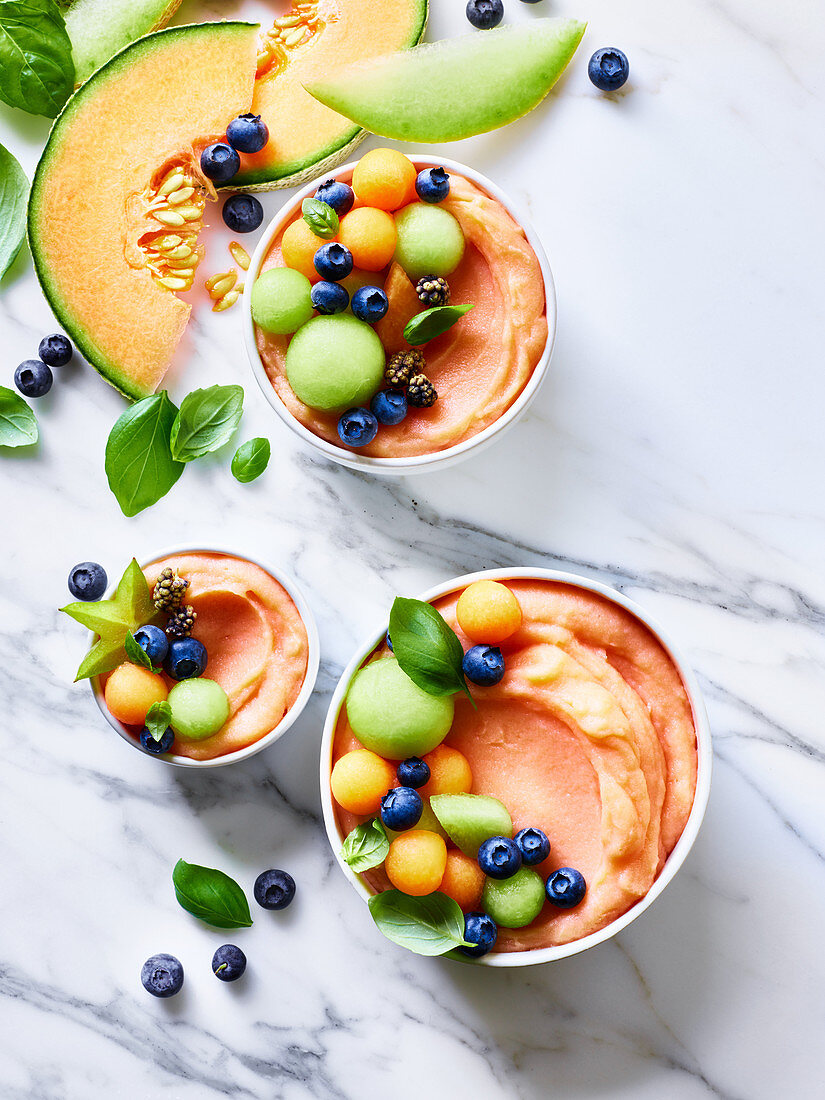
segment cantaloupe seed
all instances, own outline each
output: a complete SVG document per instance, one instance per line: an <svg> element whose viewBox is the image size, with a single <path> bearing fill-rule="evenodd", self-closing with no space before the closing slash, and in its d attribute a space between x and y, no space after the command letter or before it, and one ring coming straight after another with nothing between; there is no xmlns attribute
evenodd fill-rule
<svg viewBox="0 0 825 1100"><path fill-rule="evenodd" d="M248 271L251 261L251 257L244 247L238 242L232 241L229 246L230 253L235 261L242 270Z"/></svg>
<svg viewBox="0 0 825 1100"><path fill-rule="evenodd" d="M220 299L234 287L237 280L237 274L233 269L228 272L215 274L205 281L205 287L210 297L214 300Z"/></svg>
<svg viewBox="0 0 825 1100"><path fill-rule="evenodd" d="M319 28L319 17L317 7L317 0L309 2L297 4L283 16L275 20L272 27L262 34L257 59L257 78L265 74L275 76L288 64L288 52L309 42Z"/></svg>
<svg viewBox="0 0 825 1100"><path fill-rule="evenodd" d="M214 304L212 308L212 312L221 312L231 307L239 298L243 290L243 284L241 284L231 290Z"/></svg>

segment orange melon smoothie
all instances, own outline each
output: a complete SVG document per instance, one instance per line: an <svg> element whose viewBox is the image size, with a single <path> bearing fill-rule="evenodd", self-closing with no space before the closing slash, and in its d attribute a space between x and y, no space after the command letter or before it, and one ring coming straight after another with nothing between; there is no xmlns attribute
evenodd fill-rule
<svg viewBox="0 0 825 1100"><path fill-rule="evenodd" d="M453 327L421 348L426 358L426 374L437 390L438 398L430 408L411 408L401 424L382 426L375 439L357 453L376 458L398 458L434 454L470 439L499 420L520 396L542 358L548 338L544 281L540 263L524 232L501 203L466 178L451 172L449 197L438 205L456 217L466 240L463 259L448 278L452 304L472 303L473 307ZM290 337L269 335L256 326L257 346L270 382L288 411L312 433L344 450L337 431L338 415L310 408L297 398L287 379L284 362ZM387 325L400 306L393 292L393 265L375 274L357 273L360 282L385 288L390 300L390 315L375 326L388 358L395 352L411 350L399 332L416 311L425 309L408 288L415 304L399 325ZM285 265L281 251L282 231L275 238L261 270ZM292 220L302 217L299 209Z"/></svg>
<svg viewBox="0 0 825 1100"><path fill-rule="evenodd" d="M652 632L629 611L596 594L572 585L540 579L507 580L523 611L522 626L500 646L507 667L503 679L491 688L469 685L478 710L461 693L455 696L455 718L444 743L464 754L470 765L473 783L468 793L491 796L501 801L511 815L514 833L529 826L544 830L551 843L550 857L533 868L544 878L560 867L576 867L588 883L584 900L573 909L560 909L545 901L536 919L519 929L500 928L494 951L517 952L568 944L606 927L647 894L685 828L693 804L697 778L697 742L691 705L676 665ZM359 745L342 707L333 742L332 763ZM466 647L474 644L461 632L455 616L459 590L432 602ZM366 872L362 878L374 893L391 887L383 867ZM345 811L333 801L342 838L364 818ZM367 663L390 654L384 642L369 657Z"/></svg>
<svg viewBox="0 0 825 1100"><path fill-rule="evenodd" d="M291 596L270 574L251 561L218 553L204 551L170 555L143 568L151 590L163 569L168 567L190 582L184 600L194 608L197 616L192 635L206 647L208 659L203 675L220 684L229 700L229 718L215 734L199 742L175 738L173 753L195 760L209 760L246 748L272 731L295 704L305 680L308 663L308 637L305 625ZM169 689L176 682L163 674ZM130 730L137 739L140 729Z"/></svg>

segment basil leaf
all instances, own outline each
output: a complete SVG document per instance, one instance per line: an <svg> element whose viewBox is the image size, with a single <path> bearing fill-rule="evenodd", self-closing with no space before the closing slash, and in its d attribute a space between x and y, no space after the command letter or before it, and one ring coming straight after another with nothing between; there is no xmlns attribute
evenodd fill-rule
<svg viewBox="0 0 825 1100"><path fill-rule="evenodd" d="M328 204L312 197L303 200L302 207L302 212L304 220L315 235L323 239L329 240L334 238L339 230L339 217L336 211Z"/></svg>
<svg viewBox="0 0 825 1100"><path fill-rule="evenodd" d="M0 98L10 105L31 113L55 118L73 91L75 82L75 72L70 41L62 14L54 0L4 0L0 5Z"/></svg>
<svg viewBox="0 0 825 1100"><path fill-rule="evenodd" d="M153 664L151 660L145 651L136 640L133 632L127 634L124 645L125 650L128 661L145 668L154 673L159 671Z"/></svg>
<svg viewBox="0 0 825 1100"><path fill-rule="evenodd" d="M184 398L171 432L171 446L172 456L176 461L186 463L217 449L229 441L239 425L243 412L244 390L238 385L222 386L217 385L206 389L195 390Z"/></svg>
<svg viewBox="0 0 825 1100"><path fill-rule="evenodd" d="M13 448L30 445L37 442L39 434L35 414L18 393L8 387L0 386L0 446Z"/></svg>
<svg viewBox="0 0 825 1100"><path fill-rule="evenodd" d="M472 304L433 307L418 314L409 321L403 333L405 339L411 346L419 346L433 339L447 331L462 317L473 308Z"/></svg>
<svg viewBox="0 0 825 1100"><path fill-rule="evenodd" d="M390 845L387 834L382 822L375 817L358 825L347 835L342 848L342 856L349 867L357 874L381 865L388 854Z"/></svg>
<svg viewBox="0 0 825 1100"><path fill-rule="evenodd" d="M189 864L180 859L175 866L172 877L177 900L182 907L196 917L217 928L234 928L249 927L253 923L245 894L239 885L231 878L219 870Z"/></svg>
<svg viewBox="0 0 825 1100"><path fill-rule="evenodd" d="M162 739L171 722L172 712L170 704L164 700L164 701L153 703L149 709L145 721L145 725L153 739L158 742Z"/></svg>
<svg viewBox="0 0 825 1100"><path fill-rule="evenodd" d="M177 408L169 399L166 391L161 392L138 402L124 412L113 427L106 445L105 469L110 487L118 502L124 515L132 517L160 500L175 484L183 472L184 465L173 458L170 447L170 435L177 413Z"/></svg>
<svg viewBox="0 0 825 1100"><path fill-rule="evenodd" d="M263 437L257 437L246 442L239 447L232 460L231 471L236 480L242 483L248 483L254 480L262 474L270 461L271 453L271 446L269 440Z"/></svg>
<svg viewBox="0 0 825 1100"><path fill-rule="evenodd" d="M390 614L389 631L395 656L406 675L424 691L432 695L447 695L463 690L475 705L466 683L462 667L464 652L458 637L435 608L426 602L398 597L394 601Z"/></svg>
<svg viewBox="0 0 825 1100"><path fill-rule="evenodd" d="M0 144L0 280L12 264L20 249L25 238L26 228L26 203L28 191L28 182L21 167L15 158L5 147Z"/></svg>
<svg viewBox="0 0 825 1100"><path fill-rule="evenodd" d="M397 944L421 955L430 956L442 955L458 946L471 946L464 938L464 918L461 909L454 900L439 892L420 897L410 896L396 890L389 890L370 897L368 904L375 923L383 935Z"/></svg>

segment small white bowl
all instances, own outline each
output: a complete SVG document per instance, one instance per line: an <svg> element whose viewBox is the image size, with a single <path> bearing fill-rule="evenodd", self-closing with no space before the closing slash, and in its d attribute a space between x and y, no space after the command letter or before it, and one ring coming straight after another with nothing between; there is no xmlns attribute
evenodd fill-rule
<svg viewBox="0 0 825 1100"><path fill-rule="evenodd" d="M515 952L493 952L476 960L462 959L458 961L496 967L517 967L549 962L575 955L604 942L626 928L658 898L678 871L693 845L706 810L710 789L712 761L711 733L704 704L695 675L671 639L645 610L619 592L593 580L561 571L524 567L481 571L440 584L424 593L419 599L429 602L483 579L506 581L514 579L539 579L567 584L598 594L627 610L642 622L660 642L673 661L681 678L691 705L697 741L697 784L692 808L684 830L659 875L646 895L621 916L597 932L563 945ZM322 736L320 767L321 799L326 832L338 863L351 884L366 902L373 895L360 877L351 870L341 856L343 837L336 822L330 786L333 742L338 719L351 678L383 638L387 627L385 623L360 646L344 671L333 695Z"/></svg>
<svg viewBox="0 0 825 1100"><path fill-rule="evenodd" d="M320 653L319 639L315 619L302 591L293 579L278 568L259 560L224 547L177 546L153 555L140 563L142 568L174 555L193 553L211 553L252 562L280 583L292 599L305 626L308 642L307 668L303 685L295 702L274 729L246 747L209 760L196 760L171 753L153 758L170 765L189 768L210 768L221 767L248 759L280 739L294 723L305 707L313 691L319 667ZM132 747L143 753L142 749L126 726L113 717L106 706L99 677L92 677L90 682L95 701L110 726ZM113 596L116 585L112 584L103 598L108 599Z"/></svg>
<svg viewBox="0 0 825 1100"><path fill-rule="evenodd" d="M393 458L374 458L340 447L317 436L300 422L284 404L270 381L258 350L251 308L252 288L273 241L300 208L304 199L313 196L322 180L332 178L349 182L357 162L348 163L332 173L327 173L301 189L291 201L285 204L271 222L255 249L245 281L243 300L243 327L245 344L254 375L266 399L281 419L298 437L323 456L349 468L374 474L396 476L445 468L483 449L509 429L525 412L535 397L548 371L557 329L557 302L552 272L541 242L525 213L488 178L471 168L453 160L422 153L409 153L409 159L419 168L442 166L450 173L464 176L501 203L523 230L540 264L544 282L548 336L543 353L526 386L505 413L495 422L473 437L443 450L424 455Z"/></svg>

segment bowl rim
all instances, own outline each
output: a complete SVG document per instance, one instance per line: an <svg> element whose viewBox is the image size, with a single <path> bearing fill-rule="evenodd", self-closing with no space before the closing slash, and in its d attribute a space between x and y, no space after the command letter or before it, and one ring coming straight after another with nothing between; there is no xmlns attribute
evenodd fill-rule
<svg viewBox="0 0 825 1100"><path fill-rule="evenodd" d="M398 476L446 467L464 459L470 452L482 450L520 419L534 399L548 372L555 344L558 325L558 308L555 284L549 262L541 241L521 203L512 199L485 175L458 161L424 152L405 153L416 167L445 167L449 172L466 177L499 202L522 229L539 262L544 284L548 335L543 352L526 385L501 417L478 434L442 450L423 455L392 458L377 458L345 450L315 435L288 410L269 379L257 347L251 309L252 288L275 236L307 197L311 197L322 181L331 178L350 178L358 161L352 161L322 175L299 190L295 196L283 205L267 226L254 251L245 277L242 301L244 342L252 372L266 400L280 418L302 441L327 458L349 468L381 475Z"/></svg>
<svg viewBox="0 0 825 1100"><path fill-rule="evenodd" d="M697 780L693 803L684 830L647 894L622 915L598 931L564 945L513 952L492 953L474 960L456 954L447 956L463 963L496 967L514 967L536 965L573 956L609 940L623 930L654 903L680 869L694 843L706 811L710 790L712 767L712 745L710 727L704 702L695 673L670 635L646 610L617 590L595 579L565 571L538 567L504 567L473 572L433 586L418 598L428 603L478 580L539 579L571 585L599 595L630 612L646 626L663 646L677 668L691 706L697 742ZM372 894L360 879L347 865L341 855L342 839L335 818L330 787L331 758L335 728L350 680L365 659L380 642L386 630L385 621L378 631L370 633L367 641L358 646L336 685L325 720L320 750L320 784L324 826L337 863L351 884L366 902Z"/></svg>
<svg viewBox="0 0 825 1100"><path fill-rule="evenodd" d="M295 605L306 630L308 643L307 668L301 689L293 705L273 729L248 746L209 760L195 760L172 753L158 756L145 752L125 726L111 715L105 704L99 676L90 678L90 685L95 701L108 724L132 747L146 756L171 766L187 768L211 768L227 766L245 760L266 748L282 737L294 723L305 708L314 689L320 662L320 644L316 621L302 589L290 575L260 559L223 546L187 543L173 546L139 559L141 570L159 560L175 555L200 553L217 554L248 562L259 567L279 583L285 589ZM102 599L110 599L118 585L114 582L109 584Z"/></svg>

